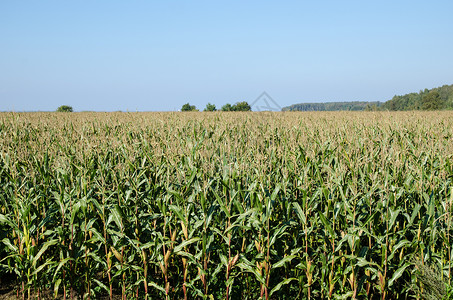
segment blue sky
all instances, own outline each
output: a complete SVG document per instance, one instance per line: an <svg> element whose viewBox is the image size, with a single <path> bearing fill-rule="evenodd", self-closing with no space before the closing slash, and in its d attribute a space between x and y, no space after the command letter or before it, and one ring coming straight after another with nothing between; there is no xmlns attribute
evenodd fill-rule
<svg viewBox="0 0 453 300"><path fill-rule="evenodd" d="M365 100L370 101L386 101L396 95L453 83L453 0L415 1L221 1L119 1L111 0L81 1L41 0L37 1L0 1L0 110L29 111L52 111L62 104L71 105L77 111L159 111L178 110L187 101L201 109L210 101L219 107L228 102L247 101L251 104L264 90L281 106L304 102Z"/></svg>

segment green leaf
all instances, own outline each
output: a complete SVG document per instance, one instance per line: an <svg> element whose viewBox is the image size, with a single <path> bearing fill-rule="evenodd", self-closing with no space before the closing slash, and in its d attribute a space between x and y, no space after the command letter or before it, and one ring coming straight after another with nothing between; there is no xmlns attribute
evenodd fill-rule
<svg viewBox="0 0 453 300"><path fill-rule="evenodd" d="M234 276L230 276L226 282L225 285L228 286L232 286L234 282L235 278Z"/></svg>
<svg viewBox="0 0 453 300"><path fill-rule="evenodd" d="M11 228L16 229L17 229L17 225L16 227L15 224L9 220L10 219L5 216L6 215L0 214L0 223L5 223L11 227Z"/></svg>
<svg viewBox="0 0 453 300"><path fill-rule="evenodd" d="M2 241L13 253L16 252L18 253L18 248L12 244L10 240L8 238L4 238Z"/></svg>
<svg viewBox="0 0 453 300"><path fill-rule="evenodd" d="M110 291L108 287L100 281L95 278L92 278L93 282L94 282L100 287L107 293L109 293L109 291Z"/></svg>
<svg viewBox="0 0 453 300"><path fill-rule="evenodd" d="M59 287L61 283L62 279L61 278L57 280L56 279L54 286L54 298L57 299Z"/></svg>
<svg viewBox="0 0 453 300"><path fill-rule="evenodd" d="M223 200L219 198L218 201L218 203L221 209L225 214L228 219L229 217L230 219L231 215L227 207L227 206Z"/></svg>
<svg viewBox="0 0 453 300"><path fill-rule="evenodd" d="M93 241L98 241L102 243L103 244L105 244L106 243L105 238L100 234L102 233L99 233L95 227L93 227L89 230L93 233L94 237L93 238L92 237Z"/></svg>
<svg viewBox="0 0 453 300"><path fill-rule="evenodd" d="M335 299L351 299L354 294L354 292L352 291L350 291L346 293L341 295L335 295Z"/></svg>
<svg viewBox="0 0 453 300"><path fill-rule="evenodd" d="M297 280L296 278L289 278L284 280L279 283L271 290L269 295L271 296L276 292L280 290L282 286L287 284L294 280L298 281Z"/></svg>
<svg viewBox="0 0 453 300"><path fill-rule="evenodd" d="M334 236L335 238L335 233L331 226L330 225L326 218L322 212L320 212L319 215L320 219L324 226L327 230L333 239Z"/></svg>
<svg viewBox="0 0 453 300"><path fill-rule="evenodd" d="M199 236L188 240L183 241L183 242L174 248L174 253L180 252L183 248L187 246L200 240Z"/></svg>
<svg viewBox="0 0 453 300"><path fill-rule="evenodd" d="M140 246L141 251L142 250L147 249L155 245L155 241L151 241L151 242L146 243Z"/></svg>
<svg viewBox="0 0 453 300"><path fill-rule="evenodd" d="M414 208L411 215L409 223L407 226L408 227L412 225L419 211L420 211L421 205L417 203Z"/></svg>
<svg viewBox="0 0 453 300"><path fill-rule="evenodd" d="M184 216L182 208L174 205L169 205L169 209L174 212L181 221L183 221L187 228L188 224L187 220Z"/></svg>
<svg viewBox="0 0 453 300"><path fill-rule="evenodd" d="M53 260L48 259L50 260L48 260L43 264L38 267L32 274L32 275L36 275L37 274L43 269L47 266L51 264L55 264L55 263L51 261Z"/></svg>
<svg viewBox="0 0 453 300"><path fill-rule="evenodd" d="M354 257L358 260L357 261L356 265L360 267L370 266L374 266L378 268L380 270L382 270L382 268L376 263L365 260L363 257ZM349 256L344 256L347 257L349 258Z"/></svg>
<svg viewBox="0 0 453 300"><path fill-rule="evenodd" d="M298 202L293 202L292 204L296 213L296 214L301 222L303 223L301 224L306 224L307 222L306 217L301 207Z"/></svg>
<svg viewBox="0 0 453 300"><path fill-rule="evenodd" d="M237 263L237 267L241 268L241 269L251 273L254 274L257 280L264 285L265 285L265 280L263 276L259 274L257 270L252 266L249 265L249 264L242 262L238 264Z"/></svg>
<svg viewBox="0 0 453 300"><path fill-rule="evenodd" d="M282 185L280 184L282 183L277 183L277 185L274 190L270 198L272 200L270 201L275 201L276 197L277 197L278 193L280 190Z"/></svg>
<svg viewBox="0 0 453 300"><path fill-rule="evenodd" d="M56 239L53 240L49 241L44 243L42 247L35 257L34 258L32 263L33 267L34 267L39 259L42 255L48 248L48 247L56 244L60 241Z"/></svg>
<svg viewBox="0 0 453 300"><path fill-rule="evenodd" d="M123 231L123 221L122 214L123 216L121 209L118 204L116 204L113 209L110 210L111 214L109 217L109 219L111 218L116 224L121 231Z"/></svg>
<svg viewBox="0 0 453 300"><path fill-rule="evenodd" d="M193 291L197 294L197 299L205 299L207 298L204 298L204 294L202 290L201 290L196 286L192 283L190 282L186 282L186 288L187 286L188 290ZM199 276L198 279L199 281Z"/></svg>
<svg viewBox="0 0 453 300"><path fill-rule="evenodd" d="M228 244L228 237L221 232L218 228L212 227L211 230L215 232L224 240L225 244Z"/></svg>
<svg viewBox="0 0 453 300"><path fill-rule="evenodd" d="M93 203L97 210L99 214L102 214L103 208L100 204L95 198L91 198L90 201L92 203Z"/></svg>
<svg viewBox="0 0 453 300"><path fill-rule="evenodd" d="M269 246L271 246L275 243L277 238L285 232L285 231L288 227L288 225L282 225L284 226L280 226L273 235L270 241Z"/></svg>
<svg viewBox="0 0 453 300"><path fill-rule="evenodd" d="M391 287L393 285L394 281L401 277L405 270L410 264L408 263L406 263L395 272L390 280L389 279L388 286Z"/></svg>
<svg viewBox="0 0 453 300"><path fill-rule="evenodd" d="M58 271L69 261L73 261L74 259L69 257L67 258L66 258L61 261L60 262L57 267L55 271L54 272L53 280L54 282L58 274Z"/></svg>
<svg viewBox="0 0 453 300"><path fill-rule="evenodd" d="M402 240L404 241L401 241L396 245L392 248L392 252L388 259L389 260L391 260L395 254L397 250L404 246L405 245L410 244L411 243L407 240Z"/></svg>
<svg viewBox="0 0 453 300"><path fill-rule="evenodd" d="M272 265L272 269L278 268L284 266L286 262L291 262L292 260L293 259L297 257L296 255L291 255L287 256L282 259L276 263Z"/></svg>
<svg viewBox="0 0 453 300"><path fill-rule="evenodd" d="M71 213L70 222L72 224L74 224L74 221L77 214L80 209L81 205L80 201L78 202L77 202L73 205Z"/></svg>
<svg viewBox="0 0 453 300"><path fill-rule="evenodd" d="M390 214L389 229L393 228L393 226L395 222L396 219L401 211L401 209L398 209L394 211L395 210L390 209Z"/></svg>
<svg viewBox="0 0 453 300"><path fill-rule="evenodd" d="M148 286L149 286L153 287L157 289L163 293L166 294L166 291L164 287L160 286L157 284L151 281L152 282L148 282Z"/></svg>

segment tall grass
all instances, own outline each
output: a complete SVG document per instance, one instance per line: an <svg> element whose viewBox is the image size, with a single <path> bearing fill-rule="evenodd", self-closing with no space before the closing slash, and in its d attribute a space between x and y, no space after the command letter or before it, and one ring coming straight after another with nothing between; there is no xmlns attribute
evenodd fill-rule
<svg viewBox="0 0 453 300"><path fill-rule="evenodd" d="M442 279L451 284L452 232L453 116L450 112L434 113L334 113L82 113L62 114L50 113L0 113L0 274L14 273L17 280L17 296L27 298L51 290L57 298L98 298L102 295L141 299L293 299L297 298L316 299L360 298L403 299L422 297L423 283L417 279L414 261L436 266Z"/></svg>

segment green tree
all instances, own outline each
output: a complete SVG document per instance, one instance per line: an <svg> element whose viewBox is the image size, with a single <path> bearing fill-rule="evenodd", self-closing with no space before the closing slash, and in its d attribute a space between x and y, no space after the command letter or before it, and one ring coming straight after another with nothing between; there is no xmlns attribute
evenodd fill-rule
<svg viewBox="0 0 453 300"><path fill-rule="evenodd" d="M63 105L57 108L57 112L73 112L73 108L71 106L65 105Z"/></svg>
<svg viewBox="0 0 453 300"><path fill-rule="evenodd" d="M181 111L197 111L197 110L195 105L191 105L188 103L187 103L183 105L181 109Z"/></svg>
<svg viewBox="0 0 453 300"><path fill-rule="evenodd" d="M213 104L209 103L205 106L207 107L203 110L206 111L215 111L217 110L215 105Z"/></svg>
<svg viewBox="0 0 453 300"><path fill-rule="evenodd" d="M221 109L223 111L233 111L233 107L230 103L226 103L228 104L223 105Z"/></svg>
<svg viewBox="0 0 453 300"><path fill-rule="evenodd" d="M422 98L421 109L424 110L437 110L442 108L443 104L440 95L437 91L430 91L429 93L425 94Z"/></svg>
<svg viewBox="0 0 453 300"><path fill-rule="evenodd" d="M234 111L251 111L251 107L247 102L243 101L244 102L239 102L234 105L233 108Z"/></svg>

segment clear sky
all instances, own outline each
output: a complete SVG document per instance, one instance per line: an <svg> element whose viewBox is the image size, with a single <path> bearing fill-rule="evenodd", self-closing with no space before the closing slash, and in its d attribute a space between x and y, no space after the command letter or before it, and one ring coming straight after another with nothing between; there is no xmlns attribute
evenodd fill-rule
<svg viewBox="0 0 453 300"><path fill-rule="evenodd" d="M190 102L202 110L209 101L219 107L228 102L246 101L253 102L264 90L281 106L304 102L343 101L363 100L370 101L386 101L394 96L453 83L453 0L331 1L245 1L202 1L100 0L80 1L71 0L0 1L0 110L29 111L52 111L62 104L71 105L75 111L156 111L179 110L184 103Z"/></svg>

